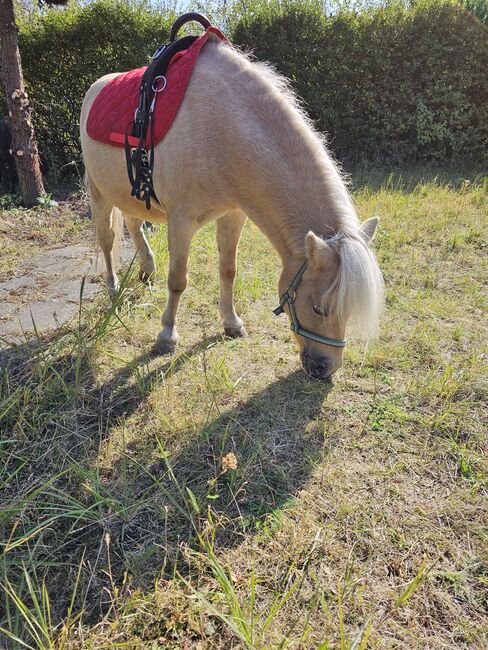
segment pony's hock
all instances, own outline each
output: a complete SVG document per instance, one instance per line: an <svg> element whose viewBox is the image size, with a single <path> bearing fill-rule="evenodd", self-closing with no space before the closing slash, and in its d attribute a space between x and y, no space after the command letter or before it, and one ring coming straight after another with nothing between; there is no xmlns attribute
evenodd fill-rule
<svg viewBox="0 0 488 650"><path fill-rule="evenodd" d="M169 44L159 49L148 68L108 75L95 82L85 96L81 117L81 141L97 237L107 266L107 284L112 294L118 286L113 249L126 224L138 250L142 279L155 273L154 256L145 237L143 223L167 224L169 253L168 298L156 346L162 353L173 353L179 339L175 320L180 299L187 284L188 258L192 236L202 226L215 220L219 259L220 286L219 309L226 335L245 336L244 324L234 309L233 292L238 242L247 217L254 221L279 253L283 267L279 283L280 306L274 312L288 314L304 368L314 377L325 378L336 372L342 362L347 321L355 319L364 337L374 335L383 300L383 280L369 243L376 232L377 218L360 224L345 185L320 135L313 128L284 79L263 63L253 63L229 44L224 35L202 16L191 14L180 17L173 27ZM181 25L196 18L205 29L203 36L176 38Z"/></svg>

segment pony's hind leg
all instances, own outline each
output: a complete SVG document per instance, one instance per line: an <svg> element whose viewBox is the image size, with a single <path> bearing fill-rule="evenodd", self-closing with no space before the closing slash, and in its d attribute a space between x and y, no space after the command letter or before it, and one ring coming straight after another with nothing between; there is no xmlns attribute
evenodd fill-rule
<svg viewBox="0 0 488 650"><path fill-rule="evenodd" d="M228 214L217 221L216 233L219 255L220 288L219 309L223 322L225 334L234 338L247 336L242 320L238 316L235 310L233 300L233 288L236 271L238 243L247 218L242 212L238 211Z"/></svg>
<svg viewBox="0 0 488 650"><path fill-rule="evenodd" d="M154 274L156 269L155 264L154 255L145 236L144 229L144 221L138 219L124 212L124 220L135 244L139 259L140 268L139 277L141 281L148 282Z"/></svg>
<svg viewBox="0 0 488 650"><path fill-rule="evenodd" d="M87 178L90 192L90 201L92 217L96 229L97 241L102 251L104 257L106 268L106 281L109 293L112 297L118 289L118 279L115 271L114 250L118 256L117 248L120 242L123 230L123 221L121 212L103 197L89 177Z"/></svg>

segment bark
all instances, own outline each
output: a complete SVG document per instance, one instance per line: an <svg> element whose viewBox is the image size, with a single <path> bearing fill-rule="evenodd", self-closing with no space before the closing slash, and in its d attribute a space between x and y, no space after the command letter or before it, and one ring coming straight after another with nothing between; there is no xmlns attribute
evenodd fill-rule
<svg viewBox="0 0 488 650"><path fill-rule="evenodd" d="M36 198L45 194L40 167L38 151L31 119L31 106L24 86L21 62L18 44L18 29L15 19L13 0L0 0L0 52L1 70L9 112L12 141L12 152L15 158L22 198L25 206L30 207L36 204Z"/></svg>

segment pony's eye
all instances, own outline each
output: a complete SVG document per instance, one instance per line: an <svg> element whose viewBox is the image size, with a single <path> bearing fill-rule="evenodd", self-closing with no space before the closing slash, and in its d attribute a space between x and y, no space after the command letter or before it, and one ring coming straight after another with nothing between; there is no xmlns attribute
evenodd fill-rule
<svg viewBox="0 0 488 650"><path fill-rule="evenodd" d="M326 315L327 317L327 310L322 308L318 305L314 303L313 305L313 309L315 312L316 313L325 317Z"/></svg>

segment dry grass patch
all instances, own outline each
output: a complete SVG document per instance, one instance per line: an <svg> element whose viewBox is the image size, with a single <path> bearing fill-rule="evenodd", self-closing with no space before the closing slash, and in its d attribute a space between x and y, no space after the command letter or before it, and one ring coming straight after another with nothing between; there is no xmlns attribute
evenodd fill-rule
<svg viewBox="0 0 488 650"><path fill-rule="evenodd" d="M64 196L55 206L51 207L49 197L44 204L29 210L17 207L15 199L7 195L0 197L0 243L2 253L0 257L0 282L9 279L23 263L31 259L35 254L50 248L81 243L86 243L92 240L90 220L86 218L89 213L86 196L77 192Z"/></svg>
<svg viewBox="0 0 488 650"><path fill-rule="evenodd" d="M180 324L181 348L173 359L154 356L151 350L164 304L168 256L164 228L151 235L160 264L153 291L140 287L131 273L114 307L105 298L82 313L80 322L53 335L2 352L1 445L3 618L6 647L63 648L435 648L483 648L486 643L486 426L487 422L486 345L486 180L414 183L391 178L373 189L363 186L355 194L362 219L377 213L383 219L375 247L389 288L380 339L365 351L354 340L347 349L345 366L331 385L309 379L301 372L287 321L273 318L279 263L256 228L247 225L240 251L237 303L250 336L247 340L223 340L217 318L217 268L212 227L197 236L192 250L190 287L182 299Z"/></svg>

